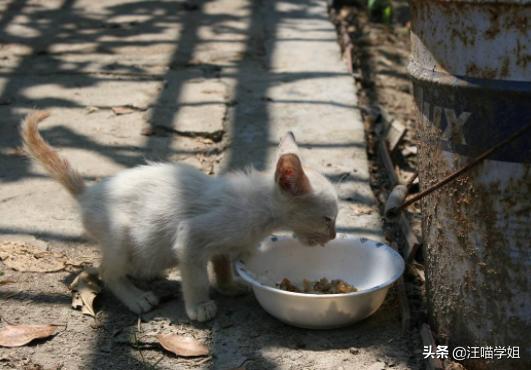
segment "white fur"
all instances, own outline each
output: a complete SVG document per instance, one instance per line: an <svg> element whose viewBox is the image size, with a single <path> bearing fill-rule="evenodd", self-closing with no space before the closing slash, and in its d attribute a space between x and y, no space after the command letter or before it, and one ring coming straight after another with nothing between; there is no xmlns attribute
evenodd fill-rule
<svg viewBox="0 0 531 370"><path fill-rule="evenodd" d="M146 312L159 302L153 293L140 291L127 277L150 278L159 276L166 270L179 264L181 270L183 295L187 314L191 319L202 321L211 319L216 314L216 305L209 297L209 284L206 264L215 255L236 255L253 251L262 239L277 230L291 230L306 244L324 243L335 236L335 219L337 215L337 196L331 183L316 171L304 168L312 190L302 195L292 195L278 186L273 172L236 172L217 177L207 176L198 170L183 164L165 164L153 163L123 171L88 188L77 196L85 228L101 245L103 257L100 269L104 281L113 293L131 310L137 313ZM294 141L287 140L293 150Z"/></svg>

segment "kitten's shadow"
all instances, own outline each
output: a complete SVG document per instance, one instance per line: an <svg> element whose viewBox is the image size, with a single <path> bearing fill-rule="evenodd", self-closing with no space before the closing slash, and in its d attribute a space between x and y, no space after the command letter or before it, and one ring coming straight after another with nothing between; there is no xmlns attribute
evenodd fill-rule
<svg viewBox="0 0 531 370"><path fill-rule="evenodd" d="M246 369L276 369L279 365L263 357L258 348L250 348L250 351L246 351L246 347L241 345L248 341L247 337L243 342L241 336L248 336L249 328L253 326L253 318L247 314L249 309L254 310L256 306L247 302L255 300L251 293L238 297L224 297L211 288L211 296L218 305L218 314L213 320L202 323L191 320L187 317L181 292L181 284L178 280L163 278L149 282L143 281L135 281L136 286L144 290L152 290L161 300L160 304L153 310L142 315L143 327L153 332L161 333L166 330L182 333L183 330L193 336L199 331L210 330L212 340L210 345L212 358L209 368L214 369L235 368L244 361ZM107 331L111 330L115 332L126 327L136 327L138 317L129 311L108 291L103 291L98 307L105 315L104 323ZM169 321L173 329L159 322ZM228 332L228 328L237 329L232 332ZM242 314L245 318L240 323ZM226 344L224 340L230 341Z"/></svg>
<svg viewBox="0 0 531 370"><path fill-rule="evenodd" d="M141 289L146 291L150 290L154 292L160 300L159 305L153 310L141 316L142 321L148 322L156 318L161 318L168 319L171 323L188 324L194 324L195 323L187 318L181 296L181 285L180 281L172 280L165 278L159 278L150 281L146 281L131 279L136 286ZM106 318L106 325L111 318L110 326L115 326L116 321L129 323L138 321L138 315L130 311L107 289L103 286L102 291L98 295L94 302L94 307L97 312ZM65 286L69 287L81 270L75 270L64 277L63 282ZM204 325L198 324L198 327L204 328Z"/></svg>
<svg viewBox="0 0 531 370"><path fill-rule="evenodd" d="M139 281L135 280L134 282L141 290L151 290L156 294L160 301L159 305L149 312L142 315L142 320L148 322L154 319L167 319L173 324L190 324L195 327L204 328L205 326L200 323L198 324L188 318L185 311L182 295L181 282L176 280L165 278L162 278L150 281Z"/></svg>
<svg viewBox="0 0 531 370"><path fill-rule="evenodd" d="M395 338L399 319L394 296L390 294L381 308L369 318L347 328L331 330L310 330L291 327L270 316L259 305L251 292L240 297L225 297L212 289L211 295L218 305L218 313L214 320L204 323L198 323L187 318L181 293L181 282L174 279L163 278L151 281L134 281L138 287L145 290L150 289L161 298L161 302L154 310L142 315L143 325L153 331L166 330L157 322L162 321L169 322L171 326L194 330L211 330L212 334L211 348L213 359L212 369L236 367L244 358L246 369L273 369L279 365L264 357L263 349L280 347L300 351L326 351L335 350L347 352L349 348L369 348L380 351L382 356L394 358L407 363L407 353L403 351L404 346L390 341L402 342L403 338ZM116 332L127 327L135 327L139 317L126 309L109 291L104 289L97 299L95 305L96 310L101 312L100 321L104 323L103 329L108 332ZM68 274L63 281L68 285L74 279L78 272Z"/></svg>

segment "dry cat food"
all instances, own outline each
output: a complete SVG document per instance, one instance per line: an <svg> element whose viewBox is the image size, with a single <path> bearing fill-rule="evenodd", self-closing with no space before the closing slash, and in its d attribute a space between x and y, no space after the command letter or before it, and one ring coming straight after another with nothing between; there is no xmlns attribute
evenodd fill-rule
<svg viewBox="0 0 531 370"><path fill-rule="evenodd" d="M349 293L358 291L359 290L343 280L339 279L335 279L330 281L324 277L319 280L314 281L305 279L303 281L303 288L301 289L292 283L288 278L284 278L281 282L276 284L279 289L288 291L292 292L316 294L328 294Z"/></svg>

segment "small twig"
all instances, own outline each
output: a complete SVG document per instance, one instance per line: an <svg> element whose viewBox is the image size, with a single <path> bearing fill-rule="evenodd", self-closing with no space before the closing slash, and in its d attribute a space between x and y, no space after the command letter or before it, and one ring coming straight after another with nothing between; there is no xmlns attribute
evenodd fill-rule
<svg viewBox="0 0 531 370"><path fill-rule="evenodd" d="M140 343L137 337L136 333L134 333L135 342L135 346L138 351L141 358L141 360L145 368L147 365L147 364L144 357L141 349L139 343Z"/></svg>
<svg viewBox="0 0 531 370"><path fill-rule="evenodd" d="M59 324L61 325L56 324L52 324L50 325L57 326L63 326L64 328L62 330L55 334L56 335L60 334L66 331L68 327L67 324L67 323L63 324Z"/></svg>
<svg viewBox="0 0 531 370"><path fill-rule="evenodd" d="M165 357L165 356L163 353L160 358L153 364L153 367L156 368L156 367Z"/></svg>
<svg viewBox="0 0 531 370"><path fill-rule="evenodd" d="M243 360L236 368L243 368L246 363L254 360L254 358L247 358Z"/></svg>
<svg viewBox="0 0 531 370"><path fill-rule="evenodd" d="M353 70L352 51L352 45L348 45L345 50L346 59L347 61L347 66L349 73L353 74Z"/></svg>
<svg viewBox="0 0 531 370"><path fill-rule="evenodd" d="M409 188L408 189L412 186L414 182L417 178L418 177L418 173L415 172L411 177L406 183L405 185Z"/></svg>
<svg viewBox="0 0 531 370"><path fill-rule="evenodd" d="M195 365L201 365L205 363L206 363L212 359L212 357L210 356L207 357L198 361L194 362Z"/></svg>
<svg viewBox="0 0 531 370"><path fill-rule="evenodd" d="M390 182L393 187L398 184L398 179L394 167L393 163L386 145L385 140L380 139L378 144L378 148L381 160L382 160L384 167L387 171Z"/></svg>

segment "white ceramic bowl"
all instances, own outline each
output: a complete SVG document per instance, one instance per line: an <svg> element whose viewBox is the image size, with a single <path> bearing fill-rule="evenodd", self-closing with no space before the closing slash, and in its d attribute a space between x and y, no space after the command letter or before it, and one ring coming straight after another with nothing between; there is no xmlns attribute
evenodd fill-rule
<svg viewBox="0 0 531 370"><path fill-rule="evenodd" d="M288 324L299 327L313 329L326 329L343 327L361 320L373 314L381 305L389 288L404 272L404 259L394 250L385 244L363 238L349 236L333 240L324 247L309 247L292 238L274 237L263 243L255 255L236 263L236 270L241 277L250 284L259 303L269 314ZM342 279L357 288L357 292L342 294L312 294L288 292L275 287L284 277L301 288L303 279L318 280L323 277L330 279Z"/></svg>

